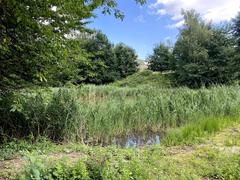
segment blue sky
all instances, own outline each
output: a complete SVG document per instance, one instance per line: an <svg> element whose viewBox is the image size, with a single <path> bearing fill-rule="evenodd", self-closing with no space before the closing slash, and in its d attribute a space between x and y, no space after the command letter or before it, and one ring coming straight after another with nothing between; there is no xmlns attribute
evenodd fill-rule
<svg viewBox="0 0 240 180"><path fill-rule="evenodd" d="M107 35L111 42L115 44L121 42L125 43L135 49L140 59L146 59L147 56L152 53L152 50L155 45L161 42L165 42L168 40L175 42L178 32L178 28L181 27L182 23L181 9L196 9L201 14L204 19L209 20L215 23L218 23L222 21L227 21L234 17L240 9L240 0L169 0L148 0L148 3L142 7L138 5L132 0L117 0L119 9L124 13L125 17L123 21L118 20L112 16L106 16L101 14L101 11L97 10L95 13L98 17L94 19L92 23L88 25L88 27L100 30Z"/></svg>

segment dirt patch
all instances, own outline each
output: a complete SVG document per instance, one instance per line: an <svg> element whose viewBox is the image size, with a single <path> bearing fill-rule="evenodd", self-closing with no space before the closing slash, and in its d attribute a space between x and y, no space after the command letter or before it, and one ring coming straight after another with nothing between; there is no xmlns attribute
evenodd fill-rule
<svg viewBox="0 0 240 180"><path fill-rule="evenodd" d="M171 147L167 149L167 151L169 154L170 155L185 154L191 154L195 149L196 148L189 146L179 147L175 146L177 147Z"/></svg>

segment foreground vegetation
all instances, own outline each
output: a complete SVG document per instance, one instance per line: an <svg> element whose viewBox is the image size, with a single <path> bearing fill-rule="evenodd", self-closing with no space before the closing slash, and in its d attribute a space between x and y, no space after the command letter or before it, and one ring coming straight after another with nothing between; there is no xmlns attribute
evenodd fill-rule
<svg viewBox="0 0 240 180"><path fill-rule="evenodd" d="M7 145L1 149L1 156L4 152L9 155L4 157L10 160L1 161L0 177L14 180L17 176L20 179L177 179L238 179L240 170L240 160L239 156L240 150L240 131L239 120L227 128L214 133L205 132L204 138L200 138L202 143L194 143L190 146L186 146L183 140L183 145L171 147L164 146L164 144L155 146L129 149L121 149L114 147L103 148L99 147L92 147L76 144L57 145L45 140L32 144L25 142L12 143Z"/></svg>

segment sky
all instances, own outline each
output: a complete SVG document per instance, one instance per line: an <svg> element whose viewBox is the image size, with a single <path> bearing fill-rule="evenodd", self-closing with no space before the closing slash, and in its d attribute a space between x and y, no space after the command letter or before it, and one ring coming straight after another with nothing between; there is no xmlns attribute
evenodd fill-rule
<svg viewBox="0 0 240 180"><path fill-rule="evenodd" d="M135 49L140 59L145 60L152 52L155 45L161 42L165 43L169 41L175 43L179 30L183 24L183 20L181 14L182 9L195 9L201 16L205 20L216 24L228 21L235 17L240 10L240 0L150 0L143 6L137 5L134 0L117 0L118 8L124 13L125 17L123 21L117 19L112 15L103 15L99 9L95 11L97 18L90 20L92 21L88 26L88 27L100 30L107 35L110 41L115 44L122 42Z"/></svg>

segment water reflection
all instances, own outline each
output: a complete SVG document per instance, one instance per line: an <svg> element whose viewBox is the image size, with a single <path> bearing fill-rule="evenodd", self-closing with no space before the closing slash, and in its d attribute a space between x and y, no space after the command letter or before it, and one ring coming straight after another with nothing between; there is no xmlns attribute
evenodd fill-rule
<svg viewBox="0 0 240 180"><path fill-rule="evenodd" d="M150 133L146 134L136 134L125 136L119 137L115 137L112 141L112 145L115 145L119 147L127 147L125 148L132 147L137 147L147 145L160 144L160 133Z"/></svg>

